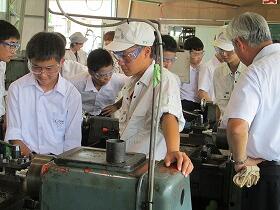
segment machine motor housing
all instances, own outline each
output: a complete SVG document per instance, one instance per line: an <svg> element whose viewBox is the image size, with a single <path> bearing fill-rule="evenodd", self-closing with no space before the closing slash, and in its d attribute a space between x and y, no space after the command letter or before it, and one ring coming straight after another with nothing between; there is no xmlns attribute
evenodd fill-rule
<svg viewBox="0 0 280 210"><path fill-rule="evenodd" d="M146 158L144 154L136 153L126 153L125 162L121 164L110 164L106 162L106 153L104 149L81 147L69 151L60 155L57 159L45 166L44 174L42 176L42 184L40 197L41 205L41 210L96 210L108 210L112 209L117 210L138 210L146 209L147 187L147 170L148 170ZM178 170L173 167L166 168L162 162L158 162L155 169L153 208L163 210L191 210L191 198L189 177L184 177Z"/></svg>

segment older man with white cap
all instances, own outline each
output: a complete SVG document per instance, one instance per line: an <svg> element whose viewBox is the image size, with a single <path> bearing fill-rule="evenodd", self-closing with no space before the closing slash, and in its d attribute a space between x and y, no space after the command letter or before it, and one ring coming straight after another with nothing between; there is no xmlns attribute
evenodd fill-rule
<svg viewBox="0 0 280 210"><path fill-rule="evenodd" d="M83 36L81 32L74 32L69 38L71 42L70 45L70 49L68 50L66 50L65 57L66 60L72 60L82 64L85 65L87 64L87 53L81 49L83 46L83 45L87 40L88 39L84 36Z"/></svg>
<svg viewBox="0 0 280 210"><path fill-rule="evenodd" d="M247 67L242 63L237 55L234 51L234 48L231 42L226 35L226 27L224 27L222 31L218 35L214 44L216 52L219 53L224 61L224 63L222 64L215 70L213 80L214 87L214 91L216 99L215 103L217 104L219 109L218 120L221 119L222 116L229 101L232 92L241 75L243 74Z"/></svg>
<svg viewBox="0 0 280 210"><path fill-rule="evenodd" d="M139 152L148 155L149 151L150 130L152 119L153 82L153 72L155 64L153 59L154 43L155 38L153 28L146 23L138 22L129 22L121 25L116 28L115 34L113 42L106 46L107 50L112 50L117 58L123 71L127 76L131 76L130 80L123 88L123 97L122 106L120 112L120 135L121 139L126 141L127 148L127 152ZM160 109L160 127L156 147L155 158L158 160L165 158L165 163L167 167L173 162L177 162L177 169L181 171L186 177L192 170L193 166L189 158L186 154L179 151L180 139L179 130L183 129L184 121L180 99L180 91L179 86L173 74L166 69L162 69L162 91L163 91Z"/></svg>

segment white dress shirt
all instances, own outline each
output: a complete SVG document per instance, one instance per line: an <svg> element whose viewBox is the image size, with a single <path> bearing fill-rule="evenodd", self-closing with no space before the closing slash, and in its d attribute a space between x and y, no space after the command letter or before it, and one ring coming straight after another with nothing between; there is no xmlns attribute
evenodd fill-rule
<svg viewBox="0 0 280 210"><path fill-rule="evenodd" d="M190 67L190 83L182 82L181 85L180 92L181 96L181 100L186 100L194 102L199 102L198 93L198 81L199 67L196 69L191 66Z"/></svg>
<svg viewBox="0 0 280 210"><path fill-rule="evenodd" d="M209 96L212 101L215 101L215 97L213 83L213 78L215 69L222 63L216 58L218 57L214 56L210 59L210 60L201 66L199 73L198 86L198 90L202 90L208 93Z"/></svg>
<svg viewBox="0 0 280 210"><path fill-rule="evenodd" d="M69 80L77 75L81 74L82 73L87 72L88 70L87 66L81 64L75 61L71 60L65 60L62 66L61 73L61 74L65 79Z"/></svg>
<svg viewBox="0 0 280 210"><path fill-rule="evenodd" d="M153 84L152 80L153 74L154 62L153 62L138 81L135 77L130 78L130 80L123 88L123 100L120 112L120 135L121 139L126 141L126 152L134 152L143 153L148 156L149 150L150 135L152 106ZM178 119L180 132L183 129L185 121L182 112L180 97L180 89L177 81L173 74L166 69L163 69L162 74L162 98L160 108L160 117L165 113L169 113L173 115ZM166 144L161 130L159 128L158 140L157 138L155 156L156 160L160 160L165 157L167 149L166 148Z"/></svg>
<svg viewBox="0 0 280 210"><path fill-rule="evenodd" d="M280 105L280 70L280 44L272 44L263 48L254 59L252 64L248 68L245 74L240 80L234 90L225 113L224 120L226 121L230 118L239 118L248 122L249 126L249 134L247 148L247 155L253 158L262 158L271 161L280 161L280 119L279 115Z"/></svg>
<svg viewBox="0 0 280 210"><path fill-rule="evenodd" d="M52 153L57 155L63 152L81 145L81 133L82 111L81 95L73 85L62 77L60 75L56 85L53 90L44 93L32 74L30 73L11 83L8 91L7 106L7 128L5 140L22 140L27 147L32 151L42 154Z"/></svg>
<svg viewBox="0 0 280 210"><path fill-rule="evenodd" d="M102 109L109 105L114 104L117 96L119 92L122 88L126 82L127 78L124 74L114 73L113 74L110 80L106 85L102 86L100 90L97 90L93 83L92 78L89 74L90 73L84 73L80 75L79 75L71 80L71 81L75 86L81 94L82 98L82 102L83 110L84 111L91 114L92 115L98 115L101 113Z"/></svg>
<svg viewBox="0 0 280 210"><path fill-rule="evenodd" d="M82 64L83 65L85 65L86 67L87 63L87 58L88 56L86 52L81 49L78 51L77 52L77 56L78 54L77 59L73 51L69 49L67 50L66 50L64 59L65 58L67 60L72 60Z"/></svg>
<svg viewBox="0 0 280 210"><path fill-rule="evenodd" d="M5 75L6 67L6 63L2 61L0 61L0 117L4 115L5 113L5 105L4 96L6 95L5 86Z"/></svg>
<svg viewBox="0 0 280 210"><path fill-rule="evenodd" d="M233 90L239 79L244 72L247 68L241 61L235 73L232 73L227 63L225 63L227 62L223 63L215 70L213 79L214 89L216 100L215 102L218 106L221 112L221 115L223 115L226 107L230 99Z"/></svg>

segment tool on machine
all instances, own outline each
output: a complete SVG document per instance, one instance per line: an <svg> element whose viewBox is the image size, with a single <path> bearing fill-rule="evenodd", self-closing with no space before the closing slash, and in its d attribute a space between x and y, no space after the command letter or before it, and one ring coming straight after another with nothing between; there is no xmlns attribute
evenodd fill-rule
<svg viewBox="0 0 280 210"><path fill-rule="evenodd" d="M92 146L100 148L105 148L106 146L106 140L109 139L115 139L119 138L119 124L118 119L108 117L100 116L94 116L87 113L83 113L82 134L82 146Z"/></svg>

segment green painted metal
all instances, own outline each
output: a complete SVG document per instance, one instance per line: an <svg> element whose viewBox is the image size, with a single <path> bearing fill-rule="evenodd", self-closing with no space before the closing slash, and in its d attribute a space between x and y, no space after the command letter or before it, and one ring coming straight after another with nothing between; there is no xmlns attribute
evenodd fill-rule
<svg viewBox="0 0 280 210"><path fill-rule="evenodd" d="M8 90L9 85L16 80L21 77L28 73L29 73L29 71L27 67L27 63L26 59L22 58L12 59L9 63L7 63L6 71L5 76L6 74L5 85L6 90Z"/></svg>
<svg viewBox="0 0 280 210"><path fill-rule="evenodd" d="M42 186L40 196L41 206L41 210L130 210L143 209L145 199L147 195L147 189L146 185L147 181L147 166L146 162L140 165L136 170L128 172L114 170L112 171L101 168L94 164L86 165L82 163L80 168L78 161L74 164L65 164L52 162L49 163L47 172L42 177ZM166 168L163 164L163 162L159 162L155 169L154 205L154 210L191 210L191 199L189 178L184 176L174 168ZM140 178L143 174L143 182L139 189L139 195L137 200L137 187L139 187ZM136 200L140 201L136 205Z"/></svg>

